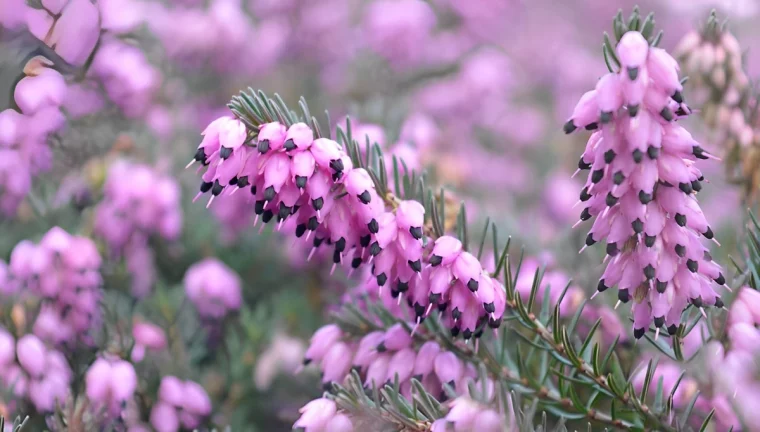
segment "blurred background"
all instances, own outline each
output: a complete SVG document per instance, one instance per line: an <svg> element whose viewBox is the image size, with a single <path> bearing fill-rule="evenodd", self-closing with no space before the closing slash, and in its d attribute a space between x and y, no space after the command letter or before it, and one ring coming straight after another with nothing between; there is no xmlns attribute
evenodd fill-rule
<svg viewBox="0 0 760 432"><path fill-rule="evenodd" d="M603 31L610 32L612 19L620 7L627 14L637 3L644 14L655 11L657 28L665 31L661 45L670 50L715 7L745 48L760 44L760 3L753 0L578 1L524 0L169 0L98 0L94 48L79 61L68 61L62 27L82 25L86 11L66 14L67 1L0 0L0 110L20 108L13 94L30 59L40 54L49 58L64 75L66 91L61 103L62 126L45 134L44 145L0 149L0 259L9 262L14 247L25 238L36 242L54 226L94 239L103 259L102 328L91 341L71 350L71 358L91 359L99 350L123 351L122 338L137 322L150 321L165 330L167 347L139 364L138 373L149 381L154 393L161 376L174 375L201 383L215 405L212 424L232 426L235 431L289 430L299 407L320 394L317 373L308 369L294 376L311 333L330 318L331 306L355 281L339 271L330 276L327 256L305 261L309 249L269 229L254 228L251 198L243 193L217 199L207 211L205 201L193 203L199 184L193 168L185 170L209 121L228 113L225 106L232 95L249 87L279 94L292 108L303 95L317 118L333 127L350 116L356 137L366 136L412 169L427 172L427 184L444 188L452 209L465 201L473 232L481 229L487 216L530 255L570 277L589 295L601 273L602 248L577 255L587 233L571 229L582 209L574 207L584 179L571 177L585 144L583 133L566 137L560 129L578 99L606 70L601 49ZM743 223L741 190L725 184L722 164L710 161L702 165L709 182L699 199L723 246L714 253L718 263L737 251L737 225ZM212 324L191 297L186 276L192 265L216 258L238 276L243 301ZM2 324L19 335L34 329L41 301L1 290ZM138 222L127 222L111 203L133 192L139 205L161 208ZM19 401L5 388L0 414L34 413L36 407ZM760 56L750 50L744 58L750 79L760 75ZM719 146L700 133L700 121L688 120L706 149L720 153ZM53 120L41 118L24 127L45 129ZM41 42L58 31L61 40L52 48ZM61 19L56 31L49 26L52 19Z"/></svg>

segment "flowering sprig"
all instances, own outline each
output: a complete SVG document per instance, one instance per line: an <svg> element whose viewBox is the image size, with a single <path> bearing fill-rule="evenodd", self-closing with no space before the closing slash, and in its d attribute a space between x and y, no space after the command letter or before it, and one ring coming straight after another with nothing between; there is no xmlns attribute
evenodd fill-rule
<svg viewBox="0 0 760 432"><path fill-rule="evenodd" d="M684 102L677 62L664 50L656 47L659 37L650 38L653 23L651 15L641 24L636 10L626 26L619 14L615 21L616 46L605 36L604 55L612 59L614 66L608 61L610 73L601 77L596 87L582 97L564 128L567 134L581 127L594 131L579 162L577 171L590 170L586 184L579 197L585 206L577 225L596 216L583 249L605 239L608 264L597 288L599 293L617 285L619 302L626 303L633 299L634 334L637 339L643 337L654 322L656 337L663 328L672 336L678 332L683 311L690 305L700 309L710 306L723 308L723 299L713 290L712 283L725 287L726 281L720 266L713 261L706 247L701 244L699 236L714 240L714 235L696 199L704 178L696 165L696 160L713 158L676 120L691 113Z"/></svg>

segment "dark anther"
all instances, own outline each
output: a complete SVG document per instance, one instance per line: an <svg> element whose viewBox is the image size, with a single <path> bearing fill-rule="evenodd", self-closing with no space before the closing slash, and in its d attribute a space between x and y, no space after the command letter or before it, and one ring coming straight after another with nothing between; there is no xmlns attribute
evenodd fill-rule
<svg viewBox="0 0 760 432"><path fill-rule="evenodd" d="M489 316L488 323L489 327L494 329L499 328L502 322L502 318L500 317L496 319L494 319Z"/></svg>
<svg viewBox="0 0 760 432"><path fill-rule="evenodd" d="M650 264L648 264L643 270L643 272L647 280L650 280L654 278L655 274L655 268Z"/></svg>
<svg viewBox="0 0 760 432"><path fill-rule="evenodd" d="M423 234L423 231L421 227L410 227L410 229L409 230L411 235L416 239L421 239Z"/></svg>
<svg viewBox="0 0 760 432"><path fill-rule="evenodd" d="M495 306L493 302L489 303L484 303L483 305L485 310L490 314L495 312Z"/></svg>
<svg viewBox="0 0 760 432"><path fill-rule="evenodd" d="M296 176L295 179L296 186L301 189L303 189L305 186L308 179L306 176Z"/></svg>
<svg viewBox="0 0 760 432"><path fill-rule="evenodd" d="M441 298L441 294L439 293L430 293L429 298L429 302L435 304L439 303L438 302Z"/></svg>
<svg viewBox="0 0 760 432"><path fill-rule="evenodd" d="M668 284L668 282L664 282L657 280L656 285L656 290L661 294L665 292L667 288Z"/></svg>
<svg viewBox="0 0 760 432"><path fill-rule="evenodd" d="M387 276L384 272L376 277L378 285L380 286L384 286L387 281Z"/></svg>
<svg viewBox="0 0 760 432"><path fill-rule="evenodd" d="M605 285L604 280L602 279L598 281L597 290L598 292L602 292L608 289L609 287Z"/></svg>
<svg viewBox="0 0 760 432"><path fill-rule="evenodd" d="M257 193L257 189L256 185L252 185L251 189L249 190L251 190L251 194L255 196Z"/></svg>
<svg viewBox="0 0 760 432"><path fill-rule="evenodd" d="M580 216L581 221L585 221L591 218L591 214L590 213L589 208L587 208L583 210Z"/></svg>
<svg viewBox="0 0 760 432"><path fill-rule="evenodd" d="M724 275L721 272L718 277L713 280L719 285L724 285L726 282Z"/></svg>
<svg viewBox="0 0 760 432"><path fill-rule="evenodd" d="M637 163L637 164L641 162L643 158L643 153L641 150L637 149L632 152L632 156L635 163Z"/></svg>
<svg viewBox="0 0 760 432"><path fill-rule="evenodd" d="M591 178L592 179L592 183L598 183L602 180L604 172L603 168L598 170L594 171Z"/></svg>
<svg viewBox="0 0 760 432"><path fill-rule="evenodd" d="M459 327L452 327L450 331L452 337L456 338L459 335L460 331Z"/></svg>
<svg viewBox="0 0 760 432"><path fill-rule="evenodd" d="M325 391L331 391L333 390L332 386L333 386L332 382L326 382L322 384L322 390Z"/></svg>
<svg viewBox="0 0 760 432"><path fill-rule="evenodd" d="M379 223L373 218L367 225L370 232L370 233L375 234L379 232Z"/></svg>
<svg viewBox="0 0 760 432"><path fill-rule="evenodd" d="M691 182L691 184L693 191L697 192L701 191L702 187L701 183L699 180L695 180Z"/></svg>
<svg viewBox="0 0 760 432"><path fill-rule="evenodd" d="M363 262L361 257L356 257L352 259L351 266L354 269L358 268L362 263Z"/></svg>
<svg viewBox="0 0 760 432"><path fill-rule="evenodd" d="M675 247L675 251L678 256L680 257L684 257L685 255L686 250L685 246L678 244Z"/></svg>
<svg viewBox="0 0 760 432"><path fill-rule="evenodd" d="M382 250L382 248L380 247L378 242L374 242L370 247L370 254L373 256L377 256Z"/></svg>
<svg viewBox="0 0 760 432"><path fill-rule="evenodd" d="M687 194L691 194L693 190L691 183L683 182L684 183L679 183L679 185L678 186L681 191Z"/></svg>
<svg viewBox="0 0 760 432"><path fill-rule="evenodd" d="M640 202L645 205L652 201L653 199L653 194L650 194L646 193L642 190L638 194Z"/></svg>
<svg viewBox="0 0 760 432"><path fill-rule="evenodd" d="M444 312L446 311L448 307L448 303L444 302L443 303L439 303L437 306L438 311L440 312Z"/></svg>
<svg viewBox="0 0 760 432"><path fill-rule="evenodd" d="M265 201L263 200L259 200L255 202L254 210L257 215L261 215L264 211Z"/></svg>
<svg viewBox="0 0 760 432"><path fill-rule="evenodd" d="M470 279L467 284L468 289L473 292L477 291L479 287L479 283L478 281L474 279Z"/></svg>
<svg viewBox="0 0 760 432"><path fill-rule="evenodd" d="M583 203L591 198L591 196L588 192L588 187L584 187L581 192L580 195L580 199Z"/></svg>
<svg viewBox="0 0 760 432"><path fill-rule="evenodd" d="M274 213L270 210L265 210L262 215L262 220L264 223L268 223L274 216Z"/></svg>
<svg viewBox="0 0 760 432"><path fill-rule="evenodd" d="M688 113L682 106L679 106L675 112L676 115L679 116L685 116L689 115L689 111Z"/></svg>
<svg viewBox="0 0 760 432"><path fill-rule="evenodd" d="M600 116L600 121L602 124L606 124L610 122L612 120L613 114L612 112L602 112Z"/></svg>
<svg viewBox="0 0 760 432"><path fill-rule="evenodd" d="M683 103L684 100L681 91L677 90L676 90L672 96L671 96L673 100L675 100L678 104Z"/></svg>
<svg viewBox="0 0 760 432"><path fill-rule="evenodd" d="M628 105L628 112L630 117L636 117L639 111L640 105L636 104L637 105Z"/></svg>
<svg viewBox="0 0 760 432"><path fill-rule="evenodd" d="M291 215L295 214L299 210L301 206L296 204L296 205L293 206L291 210Z"/></svg>
<svg viewBox="0 0 760 432"><path fill-rule="evenodd" d="M654 318L654 322L655 326L659 328L663 327L665 323L665 319L664 316L659 316L661 317L656 317Z"/></svg>
<svg viewBox="0 0 760 432"><path fill-rule="evenodd" d="M687 259L687 268L693 273L694 273L698 271L698 261Z"/></svg>
<svg viewBox="0 0 760 432"><path fill-rule="evenodd" d="M342 176L342 171L337 171L339 172L335 172L331 177L333 181L333 182L337 182Z"/></svg>
<svg viewBox="0 0 760 432"><path fill-rule="evenodd" d="M658 158L660 153L660 149L656 147L650 145L647 150L647 154L649 158L653 160Z"/></svg>
<svg viewBox="0 0 760 432"><path fill-rule="evenodd" d="M605 202L608 207L613 207L618 202L618 198L614 196L611 192L609 192L606 197Z"/></svg>
<svg viewBox="0 0 760 432"><path fill-rule="evenodd" d="M598 128L598 124L596 121L585 126L585 130L590 131L596 130Z"/></svg>
<svg viewBox="0 0 760 432"><path fill-rule="evenodd" d="M583 157L582 156L579 160L578 164L578 168L582 170L586 170L590 169L592 165L588 163L586 163L583 159Z"/></svg>
<svg viewBox="0 0 760 432"><path fill-rule="evenodd" d="M464 339L467 340L469 340L472 336L473 334L471 330L469 329L465 329L462 334Z"/></svg>
<svg viewBox="0 0 760 432"><path fill-rule="evenodd" d="M682 227L686 226L687 221L685 215L678 213L677 213L674 218L677 224Z"/></svg>
<svg viewBox="0 0 760 432"><path fill-rule="evenodd" d="M315 236L315 237L312 243L314 247L320 247L323 242L326 239Z"/></svg>
<svg viewBox="0 0 760 432"><path fill-rule="evenodd" d="M222 159L226 159L230 157L233 151L231 148L223 147L221 147L220 150L220 158Z"/></svg>
<svg viewBox="0 0 760 432"><path fill-rule="evenodd" d="M592 233L589 233L586 238L585 240L585 244L588 246L591 246L597 242L593 239L593 237Z"/></svg>
<svg viewBox="0 0 760 432"><path fill-rule="evenodd" d="M287 206L282 202L281 201L279 205L278 216L279 220L285 219L287 217L291 214L291 210L293 209Z"/></svg>
<svg viewBox="0 0 760 432"><path fill-rule="evenodd" d="M632 228L636 234L640 234L643 230L644 226L643 222L639 219L635 219L631 224Z"/></svg>
<svg viewBox="0 0 760 432"><path fill-rule="evenodd" d="M376 347L376 351L381 353L386 351L387 349L383 341Z"/></svg>
<svg viewBox="0 0 760 432"><path fill-rule="evenodd" d="M358 196L359 200L364 204L369 204L371 201L371 193L370 195L369 191L364 191L363 193Z"/></svg>
<svg viewBox="0 0 760 432"><path fill-rule="evenodd" d="M360 238L360 245L361 247L365 247L369 246L371 240L371 236L369 234L361 237Z"/></svg>
<svg viewBox="0 0 760 432"><path fill-rule="evenodd" d="M606 247L606 253L611 256L616 256L619 252L618 248L617 243L608 243Z"/></svg>
<svg viewBox="0 0 760 432"><path fill-rule="evenodd" d="M338 252L342 252L344 251L346 246L346 242L345 238L342 237L335 243L335 247Z"/></svg>
<svg viewBox="0 0 760 432"><path fill-rule="evenodd" d="M676 334L678 330L678 326L677 326L674 324L671 325L667 327L668 333L671 336Z"/></svg>
<svg viewBox="0 0 760 432"><path fill-rule="evenodd" d="M613 176L613 181L615 185L620 185L625 180L625 176L622 171L617 171Z"/></svg>
<svg viewBox="0 0 760 432"><path fill-rule="evenodd" d="M261 153L265 153L269 150L270 146L270 144L269 140L259 140L258 145L258 151Z"/></svg>
<svg viewBox="0 0 760 432"><path fill-rule="evenodd" d="M645 246L647 247L651 247L655 244L656 238L656 236L650 236L646 234L645 235Z"/></svg>
<svg viewBox="0 0 760 432"><path fill-rule="evenodd" d="M410 259L408 262L410 268L416 272L421 272L422 268L421 260L411 261Z"/></svg>
<svg viewBox="0 0 760 432"><path fill-rule="evenodd" d="M273 186L270 186L265 189L264 194L264 199L267 201L271 201L274 199L276 192Z"/></svg>
<svg viewBox="0 0 760 432"><path fill-rule="evenodd" d="M455 319L455 320L460 318L461 314L460 310L458 308L454 308L452 312L452 318Z"/></svg>
<svg viewBox="0 0 760 432"><path fill-rule="evenodd" d="M434 267L440 265L442 261L442 257L440 256L435 255L431 255L429 261L432 267L433 266Z"/></svg>
<svg viewBox="0 0 760 432"><path fill-rule="evenodd" d="M708 159L708 157L705 153L704 148L703 150L699 145L693 147L693 155L698 158L704 160ZM702 179L699 180L702 181Z"/></svg>
<svg viewBox="0 0 760 432"><path fill-rule="evenodd" d="M296 146L293 139L288 139L288 140L284 142L283 147L287 152L296 148Z"/></svg>
<svg viewBox="0 0 760 432"><path fill-rule="evenodd" d="M208 182L201 182L200 188L200 192L202 193L206 193L207 192L212 188L213 184L214 183Z"/></svg>
<svg viewBox="0 0 760 432"><path fill-rule="evenodd" d="M563 130L565 134L569 134L575 131L577 128L574 123L572 119L564 123Z"/></svg>
<svg viewBox="0 0 760 432"><path fill-rule="evenodd" d="M604 157L605 163L610 164L614 159L616 155L614 151L611 149L604 153Z"/></svg>
<svg viewBox="0 0 760 432"><path fill-rule="evenodd" d="M426 307L418 303L414 303L415 316L419 318L419 317L423 317L426 311Z"/></svg>
<svg viewBox="0 0 760 432"><path fill-rule="evenodd" d="M314 209L315 210L321 210L324 204L324 200L321 196L320 198L312 199L312 206Z"/></svg>
<svg viewBox="0 0 760 432"><path fill-rule="evenodd" d="M703 306L703 300L701 296L697 296L699 297L693 298L692 297L691 302L695 307L699 307L698 308Z"/></svg>
<svg viewBox="0 0 760 432"><path fill-rule="evenodd" d="M660 114L664 120L669 121L673 120L674 116L673 112L667 107L665 107L661 110Z"/></svg>
<svg viewBox="0 0 760 432"><path fill-rule="evenodd" d="M202 163L206 161L205 151L204 148L198 148L194 156L194 160Z"/></svg>
<svg viewBox="0 0 760 432"><path fill-rule="evenodd" d="M629 78L631 81L635 81L638 77L639 73L639 68L637 67L628 67L627 70L627 74Z"/></svg>
<svg viewBox="0 0 760 432"><path fill-rule="evenodd" d="M341 263L342 259L342 255L341 254L338 250L334 250L333 255L333 261L336 265L337 264Z"/></svg>
<svg viewBox="0 0 760 432"><path fill-rule="evenodd" d="M714 238L714 234L710 227L709 226L703 235L704 237L708 239L712 239Z"/></svg>
<svg viewBox="0 0 760 432"><path fill-rule="evenodd" d="M306 225L304 224L300 224L296 226L296 228L295 233L297 238L298 238L302 237L306 230Z"/></svg>
<svg viewBox="0 0 760 432"><path fill-rule="evenodd" d="M219 182L218 180L215 180L212 187L211 191L212 195L217 196L222 193L223 187Z"/></svg>
<svg viewBox="0 0 760 432"><path fill-rule="evenodd" d="M720 297L716 297L715 301L715 305L713 305L717 308L723 308L725 304L724 303Z"/></svg>
<svg viewBox="0 0 760 432"><path fill-rule="evenodd" d="M249 181L248 176L242 176L237 179L237 184L239 188L243 188L249 185Z"/></svg>
<svg viewBox="0 0 760 432"><path fill-rule="evenodd" d="M229 181L228 185L233 185L233 186L238 184L238 180L239 181L237 177L232 177Z"/></svg>
<svg viewBox="0 0 760 432"><path fill-rule="evenodd" d="M636 328L638 329L634 329L634 337L637 339L639 339L645 335L646 329L644 328Z"/></svg>
<svg viewBox="0 0 760 432"><path fill-rule="evenodd" d="M342 160L338 159L330 161L329 166L336 172L342 172L344 169L344 165Z"/></svg>
<svg viewBox="0 0 760 432"><path fill-rule="evenodd" d="M629 289L619 289L618 294L618 298L622 303L626 303L630 300L630 296L628 290Z"/></svg>
<svg viewBox="0 0 760 432"><path fill-rule="evenodd" d="M405 282L399 281L397 284L397 290L402 293L408 291L409 287L409 282Z"/></svg>
<svg viewBox="0 0 760 432"><path fill-rule="evenodd" d="M318 227L319 226L319 222L316 216L311 216L313 217L310 217L307 224L307 228L311 231L315 231Z"/></svg>

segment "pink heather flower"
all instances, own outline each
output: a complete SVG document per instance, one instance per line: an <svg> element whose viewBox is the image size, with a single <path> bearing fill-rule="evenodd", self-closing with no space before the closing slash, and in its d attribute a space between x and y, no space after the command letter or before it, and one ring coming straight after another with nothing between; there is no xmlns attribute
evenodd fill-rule
<svg viewBox="0 0 760 432"><path fill-rule="evenodd" d="M25 77L17 83L14 92L14 98L21 111L26 115L32 115L44 108L49 107L60 107L64 102L67 87L62 75L56 70L42 67L35 75Z"/></svg>
<svg viewBox="0 0 760 432"><path fill-rule="evenodd" d="M34 333L46 341L58 344L74 342L77 338L89 343L89 331L100 323L100 301L102 280L99 271L101 260L97 247L89 238L73 236L58 227L54 227L45 234L38 245L28 241L22 241L12 250L9 266L9 272L13 277L13 283L25 288L27 292L49 300L41 308L34 325Z"/></svg>
<svg viewBox="0 0 760 432"><path fill-rule="evenodd" d="M300 409L301 417L294 423L294 428L303 428L307 432L318 432L327 431L326 426L337 413L337 408L334 401L324 398L320 398L310 402Z"/></svg>
<svg viewBox="0 0 760 432"><path fill-rule="evenodd" d="M131 363L120 359L110 360L100 357L90 366L85 376L86 394L90 401L97 409L104 408L113 416L118 416L122 408L122 404L131 399L137 387L137 375Z"/></svg>
<svg viewBox="0 0 760 432"><path fill-rule="evenodd" d="M158 432L177 432L181 424L183 428L192 429L197 428L205 418L210 415L212 407L211 401L203 388L198 384L192 381L183 381L173 376L165 376L160 383L158 394L158 401L153 407L150 417L150 423Z"/></svg>
<svg viewBox="0 0 760 432"><path fill-rule="evenodd" d="M187 296L196 307L201 317L209 319L220 319L230 312L238 310L242 302L241 291L241 281L238 275L218 259L208 258L191 266L185 274L184 283Z"/></svg>
<svg viewBox="0 0 760 432"><path fill-rule="evenodd" d="M605 239L609 263L598 285L598 292L617 285L619 300L624 303L633 298L634 336L641 338L653 322L657 329L666 328L671 335L676 331L684 308L690 303L696 307L711 306L722 307L723 303L711 283L726 284L721 271L699 239L700 234L711 240L714 236L694 196L702 187L703 176L695 165L696 160L710 158L689 133L675 122L675 117L688 115L689 109L684 105L677 78L677 64L667 53L651 48L638 32L627 32L616 48L624 70L606 75L598 82L595 90L584 95L565 127L567 134L580 127L601 129L593 133L579 162L579 170L592 170L579 198L586 206L581 215L581 221L597 217L586 239L586 247Z"/></svg>
<svg viewBox="0 0 760 432"><path fill-rule="evenodd" d="M135 343L131 355L132 362L140 362L145 357L146 350L159 351L165 349L167 342L163 329L151 323L145 322L136 322L133 326L132 332Z"/></svg>
<svg viewBox="0 0 760 432"><path fill-rule="evenodd" d="M338 340L342 338L343 334L339 327L333 323L320 328L315 332L310 341L310 344L305 354L304 363L307 364L313 361L317 362L321 361L327 352Z"/></svg>
<svg viewBox="0 0 760 432"><path fill-rule="evenodd" d="M100 34L100 18L97 6L88 0L70 0L62 10L60 16L57 20L49 39L45 40L47 44L55 49L56 53L73 66L82 66L90 56L98 41Z"/></svg>

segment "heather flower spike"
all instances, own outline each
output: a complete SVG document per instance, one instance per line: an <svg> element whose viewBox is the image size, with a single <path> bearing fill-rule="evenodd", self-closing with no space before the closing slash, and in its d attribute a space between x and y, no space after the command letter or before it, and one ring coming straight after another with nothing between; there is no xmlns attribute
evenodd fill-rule
<svg viewBox="0 0 760 432"><path fill-rule="evenodd" d="M590 171L579 200L585 205L580 217L580 222L596 218L582 250L598 242L606 242L606 268L598 284L598 293L614 286L618 286L618 304L633 300L634 336L640 339L654 323L657 336L662 328L674 335L679 324L682 310L689 304L699 308L724 305L712 284L724 285L725 280L719 266L713 261L700 241L700 235L712 240L714 235L700 207L696 197L704 179L696 164L697 160L711 157L677 121L676 115L685 117L690 111L684 103L677 62L664 50L651 46L652 42L635 27L621 34L615 48L605 42L605 52L614 54L621 68L602 77L594 90L582 97L565 129L568 134L580 127L593 124L600 129L592 133L579 164L579 169Z"/></svg>

